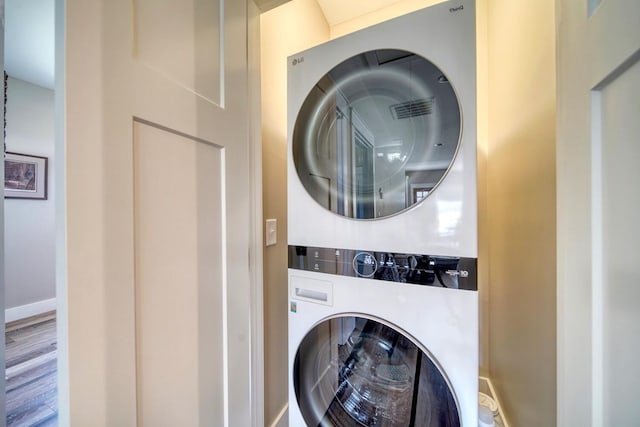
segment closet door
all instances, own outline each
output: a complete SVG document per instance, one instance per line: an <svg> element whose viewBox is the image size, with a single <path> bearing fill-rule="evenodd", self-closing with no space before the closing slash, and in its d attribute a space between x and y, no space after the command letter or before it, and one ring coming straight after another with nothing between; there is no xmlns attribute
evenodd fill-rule
<svg viewBox="0 0 640 427"><path fill-rule="evenodd" d="M62 350L61 425L124 426L195 426L250 425L251 313L249 277L250 207L248 134L247 5L245 1L207 0L91 0L68 0L64 11L66 50L64 69L65 82L67 274L66 312L61 312L69 352Z"/></svg>
<svg viewBox="0 0 640 427"><path fill-rule="evenodd" d="M633 0L587 0L579 2L561 1L558 5L558 320L558 425L639 425L640 409L634 396L640 395L640 342L632 337L640 336L640 267L636 259L640 251L640 228L637 223L640 212L640 193L635 189L640 181L639 107L640 83L640 3Z"/></svg>

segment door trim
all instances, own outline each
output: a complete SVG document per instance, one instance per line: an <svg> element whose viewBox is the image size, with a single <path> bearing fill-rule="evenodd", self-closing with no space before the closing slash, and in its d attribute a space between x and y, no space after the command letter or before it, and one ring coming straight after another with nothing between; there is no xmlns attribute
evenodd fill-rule
<svg viewBox="0 0 640 427"><path fill-rule="evenodd" d="M254 0L249 0L247 11L247 48L248 80L249 128L248 132L250 172L249 182L250 198L250 240L250 252L249 257L251 308L252 317L251 322L251 399L251 421L253 427L264 427L264 332L263 293L263 237L262 174L261 125L260 47L260 11Z"/></svg>

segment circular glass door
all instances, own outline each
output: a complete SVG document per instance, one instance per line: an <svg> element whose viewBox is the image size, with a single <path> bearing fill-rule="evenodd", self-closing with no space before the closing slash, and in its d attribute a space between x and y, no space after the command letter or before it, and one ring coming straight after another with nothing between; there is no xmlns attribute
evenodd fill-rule
<svg viewBox="0 0 640 427"><path fill-rule="evenodd" d="M349 316L342 316L325 320L313 328L302 341L295 358L293 376L296 396L301 413L308 426L411 426L440 427L460 426L460 417L456 400L446 377L429 353L404 334L390 326L372 318Z"/></svg>
<svg viewBox="0 0 640 427"><path fill-rule="evenodd" d="M382 49L366 52L350 58L334 67L318 81L304 100L295 123L293 134L293 158L301 183L316 202L338 215L358 219L373 219L391 216L411 207L426 198L443 179L456 155L461 134L461 114L457 97L446 75L435 65L421 56L404 50Z"/></svg>

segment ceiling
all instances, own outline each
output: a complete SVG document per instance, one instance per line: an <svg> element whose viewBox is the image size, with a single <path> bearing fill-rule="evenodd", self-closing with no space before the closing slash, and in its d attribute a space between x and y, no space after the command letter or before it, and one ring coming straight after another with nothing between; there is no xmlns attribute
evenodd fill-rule
<svg viewBox="0 0 640 427"><path fill-rule="evenodd" d="M359 0L316 0L326 18L327 22L330 26L336 25L389 6L404 0L369 0L365 1ZM261 11L264 12L286 3L291 0L254 0Z"/></svg>
<svg viewBox="0 0 640 427"><path fill-rule="evenodd" d="M5 69L10 76L41 86L54 89L54 0L5 0ZM335 25L391 5L404 0L369 0L365 2L358 0L316 0L324 14L329 25ZM290 0L254 0L262 12L266 11L285 3Z"/></svg>
<svg viewBox="0 0 640 427"><path fill-rule="evenodd" d="M389 6L404 0L369 0L365 1L357 0L316 0L323 12L329 26L336 25Z"/></svg>

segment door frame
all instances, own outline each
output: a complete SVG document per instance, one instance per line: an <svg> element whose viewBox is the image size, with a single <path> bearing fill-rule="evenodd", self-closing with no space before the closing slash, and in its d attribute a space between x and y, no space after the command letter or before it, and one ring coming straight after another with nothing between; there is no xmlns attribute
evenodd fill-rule
<svg viewBox="0 0 640 427"><path fill-rule="evenodd" d="M260 11L254 0L248 0L248 36L248 87L250 112L249 117L250 201L251 212L250 273L252 327L251 340L251 359L252 371L250 377L252 386L251 393L253 401L251 405L252 419L252 427L259 427L264 426L264 395L265 391L264 376L264 347L263 254L263 217L262 194L262 135L261 112L260 43Z"/></svg>
<svg viewBox="0 0 640 427"><path fill-rule="evenodd" d="M54 85L55 149L55 171L56 175L55 184L55 243L56 253L55 257L56 285L57 367L58 420L61 425L69 425L69 374L68 351L67 316L66 231L66 175L64 109L66 96L64 80L65 44L65 21L66 0L55 0L54 11L54 25L55 37L54 58L55 76Z"/></svg>
<svg viewBox="0 0 640 427"><path fill-rule="evenodd" d="M5 260L4 245L5 236L4 229L4 192L1 204L0 202L0 272L4 272L0 276L0 318L1 330L0 343L2 350L0 357L0 366L5 366L5 351L6 347L5 338L5 299L4 258ZM4 0L0 0L0 68L4 71ZM5 375L0 375L0 390L4 397L6 394L6 386ZM6 414L6 399L2 398L0 401L0 414ZM4 153L6 149L4 135L4 131L0 133L0 141L3 148L3 166L4 164ZM4 183L4 166L0 170L0 182ZM0 417L0 427L6 426L6 417ZM5 118L6 110L2 117ZM4 79L3 81L3 89L4 87Z"/></svg>

